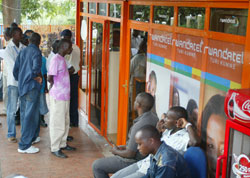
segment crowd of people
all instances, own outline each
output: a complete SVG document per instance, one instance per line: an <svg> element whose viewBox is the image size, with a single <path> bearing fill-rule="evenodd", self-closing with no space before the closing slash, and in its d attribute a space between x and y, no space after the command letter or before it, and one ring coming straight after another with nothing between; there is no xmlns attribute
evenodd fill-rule
<svg viewBox="0 0 250 178"><path fill-rule="evenodd" d="M6 109L7 121L7 140L12 143L16 143L18 141L16 137L16 116L18 112L20 113L21 135L18 145L18 153L38 153L40 149L32 145L41 141L40 140L39 134L40 130L40 125L47 126L44 120L44 115L50 112L49 117L49 123L50 139L51 143L50 148L53 155L62 158L67 158L67 155L62 152L62 150L74 151L76 148L69 146L66 141L72 141L73 137L68 135L69 127L78 127L79 120L78 117L78 81L79 79L78 72L80 68L80 50L78 46L72 43L72 32L67 29L63 30L60 34L61 38L55 41L51 53L47 60L43 55L39 48L41 41L41 35L31 30L27 30L23 33L22 29L16 23L12 23L10 27L5 28L4 33L4 38L7 46L0 50L0 56L3 60L3 102ZM47 106L46 97L47 91L49 93L50 107ZM47 79L48 77L49 87L47 85Z"/></svg>

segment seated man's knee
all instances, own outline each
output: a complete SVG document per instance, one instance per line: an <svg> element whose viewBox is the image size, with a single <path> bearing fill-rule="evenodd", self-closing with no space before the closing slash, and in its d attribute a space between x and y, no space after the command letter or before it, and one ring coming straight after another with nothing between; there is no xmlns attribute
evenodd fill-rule
<svg viewBox="0 0 250 178"><path fill-rule="evenodd" d="M102 165L101 167L102 163L101 165L102 159L98 159L94 161L92 165L92 168L93 172L100 170L101 170Z"/></svg>

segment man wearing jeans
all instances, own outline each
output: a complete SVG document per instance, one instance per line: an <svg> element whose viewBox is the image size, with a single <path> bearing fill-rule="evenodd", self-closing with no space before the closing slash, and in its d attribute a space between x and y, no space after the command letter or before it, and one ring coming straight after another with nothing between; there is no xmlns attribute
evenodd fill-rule
<svg viewBox="0 0 250 178"><path fill-rule="evenodd" d="M30 43L28 47L21 51L16 60L13 72L15 79L18 80L18 87L20 98L20 107L21 123L22 127L21 132L21 138L19 144L18 153L35 153L40 152L38 148L31 146L33 141L35 141L36 137L36 131L39 120L39 99L42 79L41 75L42 57L41 52L39 48L41 37L38 33L33 33L29 40Z"/></svg>
<svg viewBox="0 0 250 178"><path fill-rule="evenodd" d="M20 42L22 38L22 31L19 27L15 27L13 28L12 29L12 39L7 46L5 50L5 56L4 60L5 66L7 70L7 80L8 92L7 113L7 119L8 131L7 138L8 136L8 141L13 143L17 142L16 137L15 117L16 109L17 111L18 93L18 83L15 79L12 72L13 72L14 65L17 57L19 53L25 46L20 43Z"/></svg>

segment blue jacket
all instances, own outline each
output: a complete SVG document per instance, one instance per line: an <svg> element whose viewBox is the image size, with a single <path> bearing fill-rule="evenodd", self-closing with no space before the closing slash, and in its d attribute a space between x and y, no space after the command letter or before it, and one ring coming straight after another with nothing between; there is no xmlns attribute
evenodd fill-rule
<svg viewBox="0 0 250 178"><path fill-rule="evenodd" d="M33 89L41 90L41 86L38 82L33 79L38 76L39 73L41 73L42 59L42 55L40 50L36 45L32 44L30 44L30 45L21 51L17 57L14 67L13 72L14 77L18 82L19 97L20 96L22 96L26 94Z"/></svg>
<svg viewBox="0 0 250 178"><path fill-rule="evenodd" d="M167 145L163 142L159 148L156 154L150 158L150 166L147 173L143 178L189 178L189 171L183 156L171 147Z"/></svg>

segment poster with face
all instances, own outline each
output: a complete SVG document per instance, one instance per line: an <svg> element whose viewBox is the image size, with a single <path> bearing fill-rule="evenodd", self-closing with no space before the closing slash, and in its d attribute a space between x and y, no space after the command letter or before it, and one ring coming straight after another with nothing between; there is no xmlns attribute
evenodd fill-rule
<svg viewBox="0 0 250 178"><path fill-rule="evenodd" d="M205 85L204 106L201 116L201 138L202 146L206 153L208 162L208 170L209 176L210 178L214 178L215 176L216 171L217 157L221 156L224 152L224 142L225 134L226 120L227 118L224 111L224 104L226 92L220 90L208 85Z"/></svg>
<svg viewBox="0 0 250 178"><path fill-rule="evenodd" d="M170 94L170 101L169 105L172 106L181 106L185 108L187 110L188 114L188 121L192 123L195 128L197 128L198 112L198 108L200 92L200 81L194 79L178 73L172 71L171 76L171 83L172 91Z"/></svg>
<svg viewBox="0 0 250 178"><path fill-rule="evenodd" d="M154 110L155 110L159 118L160 118L163 113L167 112L167 111L169 107L169 101L170 81L170 76L171 72L170 70L163 67L150 62L148 62L147 65L147 76L146 78L147 84L146 88L147 92L151 93L152 95L155 99L155 106Z"/></svg>

